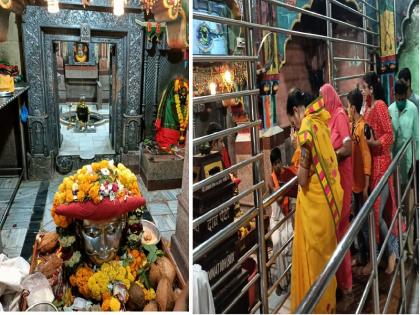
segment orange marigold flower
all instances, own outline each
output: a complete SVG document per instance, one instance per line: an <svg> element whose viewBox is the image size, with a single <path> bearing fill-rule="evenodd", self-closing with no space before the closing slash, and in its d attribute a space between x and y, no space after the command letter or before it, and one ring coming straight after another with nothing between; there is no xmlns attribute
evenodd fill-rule
<svg viewBox="0 0 420 315"><path fill-rule="evenodd" d="M110 311L110 303L111 299L110 297L108 298L103 300L103 302L101 306L101 310L104 311Z"/></svg>
<svg viewBox="0 0 420 315"><path fill-rule="evenodd" d="M77 197L79 202L83 202L85 197L85 195L84 191L79 190L77 194Z"/></svg>
<svg viewBox="0 0 420 315"><path fill-rule="evenodd" d="M100 163L95 162L93 163L92 164L92 169L94 172L98 172L99 171L101 167Z"/></svg>
<svg viewBox="0 0 420 315"><path fill-rule="evenodd" d="M65 200L67 203L71 203L73 200L73 192L71 190L67 190L69 191L66 191L66 195Z"/></svg>

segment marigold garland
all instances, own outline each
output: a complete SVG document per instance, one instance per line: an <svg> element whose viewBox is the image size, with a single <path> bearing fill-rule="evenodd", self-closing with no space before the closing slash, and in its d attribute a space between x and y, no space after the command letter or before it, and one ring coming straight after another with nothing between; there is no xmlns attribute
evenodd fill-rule
<svg viewBox="0 0 420 315"><path fill-rule="evenodd" d="M95 162L89 165L84 166L71 176L65 177L60 185L54 197L53 204L51 211L52 216L56 225L63 228L67 228L73 221L69 218L56 214L56 208L62 204L68 204L74 202L83 202L91 200L96 204L100 203L104 197L108 197L112 200L116 198L123 199L127 196L141 196L136 176L127 168L121 163L115 166L113 161L104 160L100 162Z"/></svg>
<svg viewBox="0 0 420 315"><path fill-rule="evenodd" d="M69 280L72 287L78 287L78 291L85 297L88 298L90 295L90 290L88 287L88 282L92 275L94 274L91 268L84 266L78 268L75 274L71 275Z"/></svg>
<svg viewBox="0 0 420 315"><path fill-rule="evenodd" d="M185 132L188 126L189 111L188 106L189 108L188 82L189 81L182 81L179 79L177 79L174 84L174 97L176 109L177 114L180 125L180 136L179 141L184 143L185 139ZM184 114L181 108L181 104L179 92L180 92L181 88L185 88L186 92L187 92L186 99L186 103L184 107Z"/></svg>

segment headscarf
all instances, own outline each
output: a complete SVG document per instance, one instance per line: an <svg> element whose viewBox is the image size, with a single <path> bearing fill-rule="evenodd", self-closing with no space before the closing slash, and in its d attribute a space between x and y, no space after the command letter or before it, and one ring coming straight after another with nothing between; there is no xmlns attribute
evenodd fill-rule
<svg viewBox="0 0 420 315"><path fill-rule="evenodd" d="M330 128L334 123L335 119L337 118L340 113L346 114L341 101L340 98L335 90L332 85L327 83L322 86L320 90L322 94L325 106L325 107L330 114L331 118L328 124Z"/></svg>

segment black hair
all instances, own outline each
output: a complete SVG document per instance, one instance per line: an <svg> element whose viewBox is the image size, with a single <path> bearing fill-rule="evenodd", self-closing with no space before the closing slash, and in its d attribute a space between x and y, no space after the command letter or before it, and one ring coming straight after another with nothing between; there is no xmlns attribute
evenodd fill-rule
<svg viewBox="0 0 420 315"><path fill-rule="evenodd" d="M287 100L287 114L290 116L294 115L293 114L293 108L295 107L299 107L303 106L305 107L311 103L315 98L313 95L307 92L304 92L296 87L289 92Z"/></svg>
<svg viewBox="0 0 420 315"><path fill-rule="evenodd" d="M355 106L357 113L361 114L360 113L363 103L363 96L361 92L358 88L357 88L353 90L348 93L347 98L351 106Z"/></svg>
<svg viewBox="0 0 420 315"><path fill-rule="evenodd" d="M399 80L398 79L395 83L394 90L395 95L406 95L408 87L407 86L403 81Z"/></svg>
<svg viewBox="0 0 420 315"><path fill-rule="evenodd" d="M409 69L410 68L403 68L403 70L402 68L398 74L398 79L402 79L406 81L410 80L410 85L411 83L411 73Z"/></svg>
<svg viewBox="0 0 420 315"><path fill-rule="evenodd" d="M211 122L213 123L210 123L207 129L207 135L214 134L212 133L218 132L223 130L221 125L215 122Z"/></svg>
<svg viewBox="0 0 420 315"><path fill-rule="evenodd" d="M363 80L367 83L368 87L373 89L373 95L376 100L381 100L385 102L386 104L385 94L384 90L382 86L378 76L375 72L371 71L371 72L366 73L363 78Z"/></svg>
<svg viewBox="0 0 420 315"><path fill-rule="evenodd" d="M277 147L276 147L272 149L270 155L270 161L272 165L279 160L281 160L281 152L279 148Z"/></svg>

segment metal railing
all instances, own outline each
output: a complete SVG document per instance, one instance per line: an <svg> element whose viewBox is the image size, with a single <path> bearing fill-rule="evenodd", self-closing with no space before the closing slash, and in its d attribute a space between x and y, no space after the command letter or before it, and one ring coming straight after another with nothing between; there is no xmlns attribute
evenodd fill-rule
<svg viewBox="0 0 420 315"><path fill-rule="evenodd" d="M214 290L222 285L232 273L240 268L242 263L255 252L258 257L258 266L263 266L265 262L264 220L262 204L262 190L265 182L261 179L260 163L263 156L260 150L259 126L257 102L255 98L260 92L256 87L256 63L259 57L255 55L253 44L253 31L249 28L245 31L246 47L246 56L204 56L194 55L194 62L206 63L219 62L246 62L247 68L247 90L213 95L193 97L193 105L216 102L237 97L248 97L250 122L230 128L208 135L193 139L192 143L194 147L213 140L223 138L241 131L250 130L251 140L251 157L205 179L193 184L192 191L196 192L214 183L225 176L244 167L251 165L253 176L253 186L243 191L198 217L193 219L193 226L196 227L225 208L238 202L243 198L253 193L254 206L243 214L240 218L224 228L193 249L193 261L197 262L201 258L237 232L239 228L255 217L257 221L258 242L248 250L212 285L211 289ZM230 311L243 295L247 293L249 288L257 282L263 283L267 282L265 268L260 268L254 277L248 282L225 308L222 313ZM262 314L268 309L268 302L264 299L266 287L259 284L260 292L258 300L252 307L251 312L255 312L259 309ZM252 23L252 0L244 1L244 20L242 24ZM194 12L192 18L203 20L212 21L214 16ZM226 19L222 23L232 21L236 20Z"/></svg>
<svg viewBox="0 0 420 315"><path fill-rule="evenodd" d="M226 278L235 270L240 267L242 262L253 253L258 254L258 274L250 281L254 282L259 281L260 294L259 299L251 310L251 314L258 310L262 313L269 313L268 300L276 287L289 272L291 268L290 264L269 289L267 270L273 265L276 258L283 253L287 246L293 239L292 237L275 252L267 260L266 242L276 230L280 228L289 220L293 219L293 210L287 217L276 224L273 228L266 232L264 228L264 209L283 196L298 182L296 177L264 200L262 198L262 189L264 182L261 176L260 164L262 156L259 146L258 115L257 103L255 97L260 93L256 86L256 63L259 57L253 46L253 36L255 31L267 31L279 34L323 40L328 43L328 62L332 65L336 62L343 62L345 57L333 57L333 43L343 43L352 44L364 47L364 58L357 61L363 61L367 66L370 62L367 54L368 48L374 50L379 48L378 43L367 43L367 34L378 37L378 31L367 29L367 19L377 24L377 20L367 16L366 11L359 12L346 6L350 12L363 18L363 28L332 17L332 5L339 5L333 0L326 1L327 9L326 16L276 0L262 0L275 6L279 6L325 20L328 26L327 36L254 23L252 17L252 0L244 0L244 20L239 20L196 12L192 13L193 19L237 26L245 28L246 54L229 56L223 55L193 55L193 62L204 63L217 63L245 62L247 66L247 86L245 90L219 94L193 97L193 106L206 103L218 102L235 97L247 97L249 101L250 117L250 122L209 135L195 138L192 143L194 147L209 141L219 138L226 137L239 131L247 129L251 129L251 153L252 157L197 183L193 184L193 193L213 183L232 172L236 171L248 165L252 165L253 177L253 186L219 205L200 217L194 218L193 227L197 226L222 208L240 201L244 197L252 193L254 197L254 206L243 215L240 220L232 223L193 249L193 261L195 262L236 232L241 225L253 218L257 218L258 242L239 259L216 283L212 285L212 289L219 287ZM332 23L342 25L363 32L363 41L342 39L332 36ZM223 312L228 311L245 293L250 284L248 284ZM334 79L333 68L329 69L331 82L342 80L352 79L353 76ZM274 312L278 311L286 300L287 295L280 304L276 306ZM364 5L377 9L363 1Z"/></svg>
<svg viewBox="0 0 420 315"><path fill-rule="evenodd" d="M398 263L395 269L388 295L384 306L383 313L387 312L393 289L396 283L396 277L400 273L401 290L402 296L400 312L405 312L407 300L405 274L405 260L404 249L408 238L404 239L402 230L403 222L403 207L402 203L412 185L414 189L414 205L413 218L408 218L407 232L413 223L416 225L414 229L416 246L418 246L418 198L416 168L416 154L415 141L412 139L407 141L394 158L388 169L370 195L340 242L326 265L297 309L295 313L311 313L314 309L339 267L346 253L362 228L367 218L369 217L369 242L372 270L358 306L356 313L361 313L371 288L374 308L374 313L380 313L378 270L378 264L383 255L395 223L398 221L399 241L400 252L398 258ZM375 226L373 206L375 202L387 184L389 179L396 172L397 207L397 211L393 218L388 231L378 255L376 249ZM413 161L412 173L402 196L400 186L400 168L399 164L410 144L412 145Z"/></svg>

